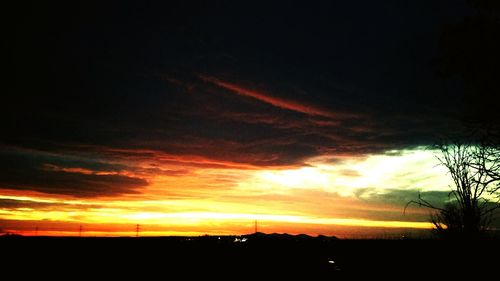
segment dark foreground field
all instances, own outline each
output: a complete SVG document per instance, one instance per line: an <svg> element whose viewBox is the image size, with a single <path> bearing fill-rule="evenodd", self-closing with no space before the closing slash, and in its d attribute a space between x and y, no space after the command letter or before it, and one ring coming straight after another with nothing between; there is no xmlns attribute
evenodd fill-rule
<svg viewBox="0 0 500 281"><path fill-rule="evenodd" d="M174 237L125 238L4 237L0 237L2 276L12 276L11 280L37 276L43 279L57 277L72 280L81 277L95 279L128 277L143 280L157 279L168 280L183 280L199 277L209 280L226 279L267 279L273 277L280 279L294 277L306 280L324 280L349 279L356 276L381 277L397 277L402 280L416 277L422 280L446 279L452 276L464 276L469 273L485 276L495 276L500 265L499 252L500 248L497 240L466 243L432 240L340 240L336 238L280 235L250 235L246 236Z"/></svg>

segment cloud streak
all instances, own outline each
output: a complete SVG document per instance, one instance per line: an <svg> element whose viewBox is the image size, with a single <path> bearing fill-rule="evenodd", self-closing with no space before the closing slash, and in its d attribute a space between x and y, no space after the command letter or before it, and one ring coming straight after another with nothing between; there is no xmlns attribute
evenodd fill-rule
<svg viewBox="0 0 500 281"><path fill-rule="evenodd" d="M356 117L356 114L342 113L335 113L312 104L302 103L296 101L280 98L261 91L250 89L234 83L227 82L211 76L204 75L200 75L200 78L205 81L227 90L232 93L245 97L249 97L276 107L301 113L314 116L318 116L335 119L350 117Z"/></svg>

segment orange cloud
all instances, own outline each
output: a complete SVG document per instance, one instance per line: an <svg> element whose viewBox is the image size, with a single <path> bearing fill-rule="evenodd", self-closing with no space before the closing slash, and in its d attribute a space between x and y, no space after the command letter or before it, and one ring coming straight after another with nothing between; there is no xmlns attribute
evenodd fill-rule
<svg viewBox="0 0 500 281"><path fill-rule="evenodd" d="M204 75L200 75L200 78L204 81L214 84L235 94L256 99L260 101L280 108L302 113L309 115L320 116L334 119L350 117L355 117L355 114L332 112L321 108L315 105L300 103L296 101L288 100L270 95L270 94L259 91L246 88L236 84L220 80L214 77Z"/></svg>

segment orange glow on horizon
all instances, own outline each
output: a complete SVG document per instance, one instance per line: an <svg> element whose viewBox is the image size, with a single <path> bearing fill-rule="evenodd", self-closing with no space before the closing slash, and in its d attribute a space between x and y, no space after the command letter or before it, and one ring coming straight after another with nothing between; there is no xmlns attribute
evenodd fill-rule
<svg viewBox="0 0 500 281"><path fill-rule="evenodd" d="M355 228L414 229L429 229L433 226L428 221L428 213L421 209L409 209L407 216L403 215L404 202L396 203L382 201L384 194L400 190L403 184L406 189L432 190L437 183L445 183L439 171L432 170L434 163L429 161L431 154L417 150L407 152L395 157L383 155L353 158L345 156L332 164L323 159L311 159L307 166L287 169L233 169L210 167L191 167L188 173L174 174L142 174L150 184L137 193L108 197L84 198L11 190L0 190L0 198L13 206L0 208L0 228L4 231L22 231L29 236L35 225L49 224L43 235L67 235L74 236L77 231L75 225L97 225L88 231L87 235L120 236L130 236L130 226L137 224L145 225L143 236L214 234L212 235L247 234L252 227L254 219L258 221L264 232L290 232L314 235L328 233L333 235L339 227L356 232ZM93 171L73 168L63 171L74 173L94 173ZM47 166L51 170L64 168ZM163 166L162 169L169 170L171 166Z"/></svg>

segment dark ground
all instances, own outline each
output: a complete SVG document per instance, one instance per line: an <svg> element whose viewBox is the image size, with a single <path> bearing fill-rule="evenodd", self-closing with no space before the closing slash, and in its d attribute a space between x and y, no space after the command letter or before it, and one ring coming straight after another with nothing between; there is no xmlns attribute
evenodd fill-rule
<svg viewBox="0 0 500 281"><path fill-rule="evenodd" d="M433 240L343 240L326 237L313 238L306 236L272 235L251 235L240 237L233 236L187 237L116 238L42 237L0 237L1 261L1 275L10 278L4 280L30 279L34 276L44 280L59 278L70 280L82 277L82 280L110 278L114 279L126 277L142 280L158 279L165 280L184 280L199 277L209 280L226 279L240 280L255 279L281 279L293 277L303 280L325 280L348 279L355 277L376 277L406 279L433 280L454 277L463 277L472 272L476 281L479 275L494 278L500 265L498 240L492 240L469 243ZM234 241L237 238L248 238L245 242Z"/></svg>

